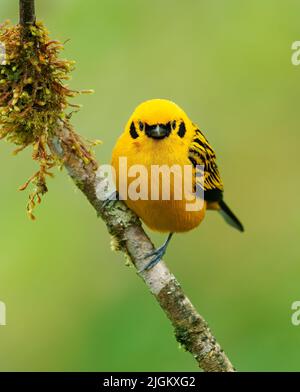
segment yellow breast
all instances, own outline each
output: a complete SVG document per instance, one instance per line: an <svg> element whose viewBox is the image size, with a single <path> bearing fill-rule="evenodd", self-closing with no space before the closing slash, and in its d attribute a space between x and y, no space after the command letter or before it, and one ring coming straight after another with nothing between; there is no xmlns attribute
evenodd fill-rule
<svg viewBox="0 0 300 392"><path fill-rule="evenodd" d="M145 138L138 138L134 141L125 131L118 140L112 154L112 165L116 172L116 187L119 192L121 197L126 198L125 202L129 208L133 210L143 221L147 226L153 230L161 232L182 232L190 230L198 226L204 217L206 208L206 204L204 201L201 209L196 211L189 211L187 205L191 205L196 201L190 198L190 194L185 194L185 190L191 188L190 184L185 183L191 179L182 175L182 181L179 183L171 173L169 188L169 200L163 200L163 177L160 175L157 182L157 169L163 165L171 168L177 165L175 172L180 168L184 174L184 165L191 167L191 163L188 158L188 151L189 139L177 140L175 145L170 137L162 141ZM136 171L136 176L131 177L135 170L130 170L135 165L141 165L147 171L148 176L139 176ZM137 199L133 201L130 195L136 189L140 192L140 196L146 200ZM180 191L180 187L182 196L181 200L176 200ZM157 200L153 200L153 195L156 195ZM128 168L125 168L125 161Z"/></svg>

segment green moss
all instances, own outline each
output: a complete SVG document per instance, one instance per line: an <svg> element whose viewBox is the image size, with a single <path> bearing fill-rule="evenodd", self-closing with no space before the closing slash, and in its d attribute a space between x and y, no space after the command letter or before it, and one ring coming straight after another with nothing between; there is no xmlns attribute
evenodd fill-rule
<svg viewBox="0 0 300 392"><path fill-rule="evenodd" d="M189 332L186 327L182 326L176 326L175 331L176 340L177 340L180 345L180 347L187 351L187 346L189 343Z"/></svg>
<svg viewBox="0 0 300 392"><path fill-rule="evenodd" d="M19 190L25 190L29 184L33 184L33 189L29 196L27 210L30 217L34 220L33 209L41 200L41 196L47 192L46 177L52 176L51 169L56 166L61 166L63 158L59 159L51 153L48 144L49 139L56 133L59 123L68 129L70 135L69 142L69 147L82 159L85 164L95 163L91 150L86 148L82 140L74 131L70 121L74 109L78 110L79 106L70 103L69 99L83 93L88 93L92 91L73 91L64 82L70 79L70 74L74 67L74 62L60 59L59 54L64 47L60 42L49 39L48 32L41 23L26 27L18 25L14 26L6 23L0 26L0 41L5 49L5 59L0 66L0 139L4 139L17 145L16 154L30 145L33 149L32 158L39 164L39 168Z"/></svg>

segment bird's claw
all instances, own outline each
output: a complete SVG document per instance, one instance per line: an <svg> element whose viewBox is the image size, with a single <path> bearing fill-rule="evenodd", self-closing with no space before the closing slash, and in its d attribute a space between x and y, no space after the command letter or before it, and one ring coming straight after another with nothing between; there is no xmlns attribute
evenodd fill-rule
<svg viewBox="0 0 300 392"><path fill-rule="evenodd" d="M153 256L154 256L150 262L145 265L142 269L138 271L139 273L150 270L151 269L157 264L160 262L166 251L166 247L164 246L161 247L153 251L146 255L145 259L146 258Z"/></svg>
<svg viewBox="0 0 300 392"><path fill-rule="evenodd" d="M115 202L117 199L118 201L118 193L119 192L115 191L111 193L106 200L103 201L102 206L101 208L103 209L107 207L110 203Z"/></svg>
<svg viewBox="0 0 300 392"><path fill-rule="evenodd" d="M169 234L166 240L162 246L156 249L145 256L145 258L151 257L154 256L150 262L145 265L142 269L138 271L139 273L150 270L152 268L161 261L162 258L166 252L167 248L168 245L173 235L173 233L169 233Z"/></svg>

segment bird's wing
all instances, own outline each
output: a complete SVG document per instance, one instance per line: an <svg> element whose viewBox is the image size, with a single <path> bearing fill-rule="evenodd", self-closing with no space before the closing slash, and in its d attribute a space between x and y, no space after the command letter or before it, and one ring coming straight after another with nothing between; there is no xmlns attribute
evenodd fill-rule
<svg viewBox="0 0 300 392"><path fill-rule="evenodd" d="M189 147L188 157L190 161L196 169L196 165L202 165L204 170L204 179L203 176L203 171L195 170L195 188L200 187L200 189L204 190L204 197L206 201L213 202L217 202L222 200L223 188L222 182L216 162L216 156L212 148L207 140L203 134L199 129L195 129L195 134Z"/></svg>

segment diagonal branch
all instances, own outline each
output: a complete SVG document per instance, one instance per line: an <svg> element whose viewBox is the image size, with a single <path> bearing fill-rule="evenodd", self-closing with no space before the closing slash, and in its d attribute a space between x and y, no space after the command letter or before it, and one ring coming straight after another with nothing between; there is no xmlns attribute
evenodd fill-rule
<svg viewBox="0 0 300 392"><path fill-rule="evenodd" d="M181 288L179 283L166 266L164 262L160 262L154 269L140 273L142 278L170 320L174 328L177 341L188 351L192 354L198 363L199 367L206 371L216 371L225 372L234 371L233 366L211 332L206 322L196 310ZM65 166L75 183L85 195L96 211L106 224L109 232L119 245L119 249L129 255L137 270L142 270L147 263L145 255L154 250L153 245L141 226L140 222L136 215L126 207L123 202L117 201L102 208L103 202L98 199L96 190L100 180L98 179L93 165L84 163L69 147L69 131L61 126L50 144L51 151L64 161Z"/></svg>
<svg viewBox="0 0 300 392"><path fill-rule="evenodd" d="M117 201L103 207L103 203L97 196L97 187L100 181L97 177L94 163L86 163L72 148L73 139L69 129L62 123L57 125L56 134L51 136L48 142L50 150L63 161L68 173L78 187L85 195L98 214L105 222L109 232L114 238L120 250L130 257L137 270L143 270L147 262L145 256L154 250L153 244L142 228L140 221L136 215L126 207L124 203ZM194 356L200 368L206 371L214 371L229 372L234 370L232 365L212 334L205 320L196 310L181 288L178 282L162 261L150 271L143 271L140 275L155 298L172 323L177 341ZM20 0L20 23L25 26L35 23L34 0Z"/></svg>

